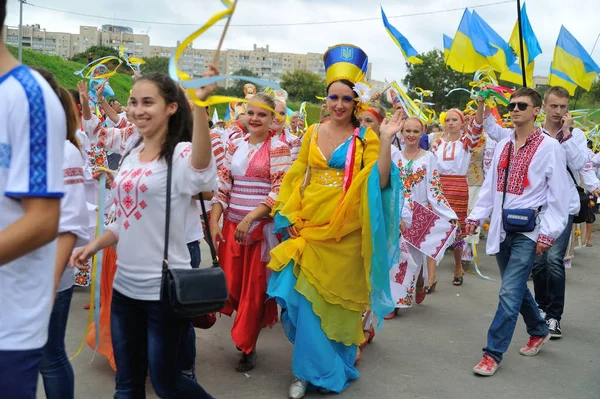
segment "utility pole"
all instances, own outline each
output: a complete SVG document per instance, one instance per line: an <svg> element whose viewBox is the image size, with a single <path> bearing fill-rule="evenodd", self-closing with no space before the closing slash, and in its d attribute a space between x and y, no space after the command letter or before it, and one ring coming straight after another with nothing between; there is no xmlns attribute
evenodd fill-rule
<svg viewBox="0 0 600 399"><path fill-rule="evenodd" d="M18 58L19 62L22 62L22 50L23 44L22 46L23 34L23 5L25 2L25 0L19 0L20 4L20 18L19 22L18 41Z"/></svg>
<svg viewBox="0 0 600 399"><path fill-rule="evenodd" d="M523 41L524 41L523 35L521 15L521 4L520 0L517 0L518 31L519 37L520 49L519 47L520 53L520 62L522 71L523 87L527 87L526 70L526 62L524 58L524 45Z"/></svg>

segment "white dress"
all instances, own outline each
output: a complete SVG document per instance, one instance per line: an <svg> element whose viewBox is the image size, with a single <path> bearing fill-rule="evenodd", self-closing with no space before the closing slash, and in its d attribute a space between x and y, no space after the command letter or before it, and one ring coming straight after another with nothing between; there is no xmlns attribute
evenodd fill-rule
<svg viewBox="0 0 600 399"><path fill-rule="evenodd" d="M405 199L403 208L403 219L408 228L412 218L404 216L411 213L415 202L427 207L446 220L455 220L457 216L448 203L442 191L435 155L430 152L426 152L416 159L411 161L405 157L403 152L392 153L392 162L396 163L400 170L400 177L403 184ZM416 289L416 282L422 266L426 263L426 256L418 250L410 245L401 238L401 252L400 263L393 266L390 272L391 292L396 308L405 308L411 306ZM426 267L424 270L426 279Z"/></svg>

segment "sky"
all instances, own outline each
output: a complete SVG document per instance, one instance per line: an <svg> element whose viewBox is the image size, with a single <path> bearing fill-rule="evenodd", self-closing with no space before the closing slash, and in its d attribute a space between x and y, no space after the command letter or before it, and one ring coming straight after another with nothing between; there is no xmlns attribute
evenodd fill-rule
<svg viewBox="0 0 600 399"><path fill-rule="evenodd" d="M399 49L390 38L382 25L379 6L382 6L391 23L406 37L418 52L425 52L435 48L442 49L442 34L454 36L465 7L475 9L507 42L515 23L517 12L516 1L487 0L318 0L240 0L223 45L224 49L251 50L256 43L259 47L270 46L270 51L302 53L310 52L323 53L329 46L340 43L350 43L361 47L368 55L373 65L372 78L379 80L401 80L406 73L405 62ZM151 45L174 46L197 29L215 13L225 9L219 0L96 0L92 1L58 0L28 0L24 7L23 24L38 24L49 31L78 33L80 25L100 26L106 24L130 26L136 33L148 32ZM598 18L600 7L598 0L527 0L527 12L543 52L536 60L535 75L547 75L558 33L562 24L575 36L587 51L591 51L600 32ZM194 48L216 48L223 28L216 25L194 42ZM8 0L7 25L16 26L19 22L19 0ZM373 18L367 21L304 25L290 25L299 23L353 20ZM600 65L600 42L591 57ZM31 5L50 7L57 10L68 11L73 14L40 8ZM192 24L188 26L158 24L160 23ZM136 22L122 21L117 18L140 21ZM427 13L395 18L402 15Z"/></svg>

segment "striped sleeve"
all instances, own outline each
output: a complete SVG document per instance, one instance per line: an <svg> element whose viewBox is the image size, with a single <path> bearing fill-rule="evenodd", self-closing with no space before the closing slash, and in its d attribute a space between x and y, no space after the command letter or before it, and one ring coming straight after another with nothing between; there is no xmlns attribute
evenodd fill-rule
<svg viewBox="0 0 600 399"><path fill-rule="evenodd" d="M466 150L472 153L477 146L482 135L483 129L483 125L478 123L473 119L468 125L466 130L463 134L461 138Z"/></svg>
<svg viewBox="0 0 600 399"><path fill-rule="evenodd" d="M290 144L289 149L290 147L291 162L294 162L298 157L300 151L301 145L301 141L298 137L292 136L292 141L291 139Z"/></svg>
<svg viewBox="0 0 600 399"><path fill-rule="evenodd" d="M218 178L218 193L216 199L220 203L225 211L229 206L230 198L233 182L231 171L231 166L232 158L238 147L234 141L230 141L227 146L227 149L224 160L217 170Z"/></svg>
<svg viewBox="0 0 600 399"><path fill-rule="evenodd" d="M278 196L283 179L286 173L289 169L292 163L290 149L287 145L272 139L270 153L270 172L271 190L264 202L261 202L272 209Z"/></svg>
<svg viewBox="0 0 600 399"><path fill-rule="evenodd" d="M7 143L0 143L0 168L8 168L7 181L4 196L19 198L28 197L41 197L60 198L64 195L63 172L62 168L64 149L64 142L66 138L66 122L65 115L59 100L45 80L25 66L20 66L10 73L10 77L14 78L14 94L1 99L9 104L8 116L10 123L7 122L9 139Z"/></svg>
<svg viewBox="0 0 600 399"><path fill-rule="evenodd" d="M225 159L225 148L221 136L218 132L211 132L211 144L215 161L217 168L218 168L224 163Z"/></svg>

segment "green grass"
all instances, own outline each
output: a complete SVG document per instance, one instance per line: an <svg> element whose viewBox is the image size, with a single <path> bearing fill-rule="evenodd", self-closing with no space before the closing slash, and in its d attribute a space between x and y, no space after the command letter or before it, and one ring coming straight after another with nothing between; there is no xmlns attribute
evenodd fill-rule
<svg viewBox="0 0 600 399"><path fill-rule="evenodd" d="M23 49L23 63L28 66L43 68L53 73L61 85L68 89L76 89L78 81L82 78L73 73L81 69L86 65L65 60L58 56L47 55ZM110 78L110 84L115 93L115 97L119 99L121 103L125 103L129 96L129 92L132 85L132 78L124 74L118 73ZM8 46L9 51L16 57L18 52L17 47Z"/></svg>
<svg viewBox="0 0 600 399"><path fill-rule="evenodd" d="M73 73L82 69L86 65L79 63L65 60L58 56L47 55L23 49L23 63L32 67L40 67L52 72L62 86L69 89L77 89L77 82L82 78ZM133 82L131 76L121 73L117 73L110 78L110 84L115 93L115 97L119 99L122 104L126 103ZM311 124L319 122L320 105L308 103L307 105L308 123ZM224 118L227 107L227 104L220 104L216 106L219 117ZM289 102L287 106L296 111L300 108L300 102ZM16 57L18 51L16 47L8 46L9 51ZM210 112L212 118L212 109Z"/></svg>

